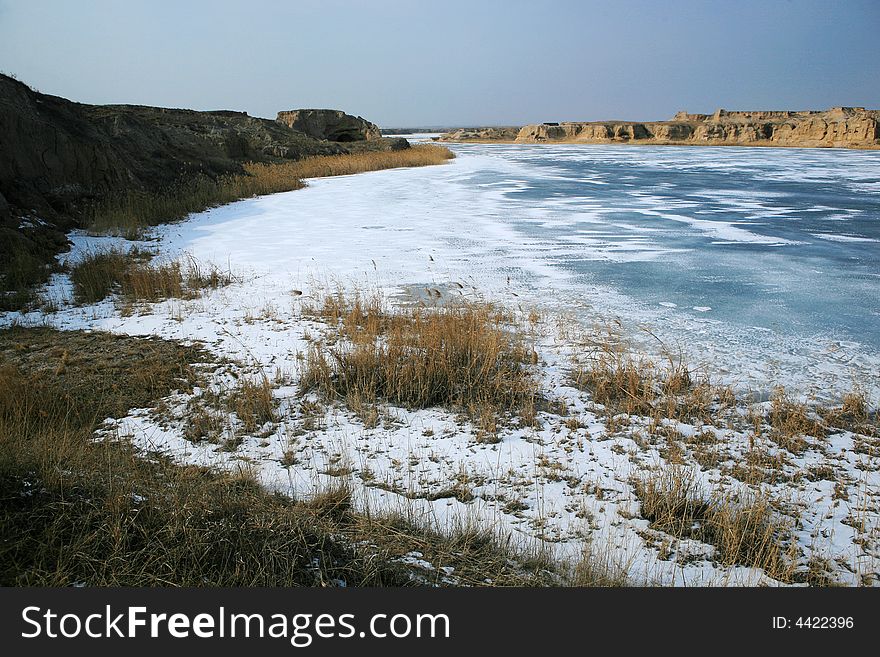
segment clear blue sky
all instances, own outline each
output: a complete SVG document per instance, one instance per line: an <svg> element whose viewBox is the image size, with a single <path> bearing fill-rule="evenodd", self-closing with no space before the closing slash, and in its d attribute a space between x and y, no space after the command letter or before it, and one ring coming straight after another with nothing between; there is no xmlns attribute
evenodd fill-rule
<svg viewBox="0 0 880 657"><path fill-rule="evenodd" d="M717 109L821 109L836 105L880 106L880 0L827 0L535 1L442 0L433 2L313 0L81 0L0 0L0 67L42 91L89 103L121 102L201 109L235 109L270 118L279 110L303 107L333 107L364 116L384 126L511 124L553 120L660 119L677 111L708 112Z"/></svg>

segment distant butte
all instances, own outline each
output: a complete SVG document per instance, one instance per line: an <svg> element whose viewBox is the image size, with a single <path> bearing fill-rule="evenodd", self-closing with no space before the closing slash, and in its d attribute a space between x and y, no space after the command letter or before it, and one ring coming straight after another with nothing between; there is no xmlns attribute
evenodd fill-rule
<svg viewBox="0 0 880 657"><path fill-rule="evenodd" d="M721 109L712 114L697 114L678 112L670 121L646 122L612 121L578 122L548 122L520 127L458 129L444 134L440 139L444 141L456 141L536 143L552 142L567 143L623 143L689 145L728 145L796 147L834 147L868 149L880 148L880 111L856 107L836 107L826 111L729 111Z"/></svg>

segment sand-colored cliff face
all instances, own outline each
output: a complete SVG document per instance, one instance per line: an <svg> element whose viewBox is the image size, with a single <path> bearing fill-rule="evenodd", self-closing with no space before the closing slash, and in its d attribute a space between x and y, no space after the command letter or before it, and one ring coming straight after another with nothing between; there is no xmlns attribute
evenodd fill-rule
<svg viewBox="0 0 880 657"><path fill-rule="evenodd" d="M338 110L326 109L301 109L278 112L276 121L316 139L340 142L373 141L381 139L382 135L379 128L374 124L361 117L350 115Z"/></svg>
<svg viewBox="0 0 880 657"><path fill-rule="evenodd" d="M443 141L472 141L476 142L483 141L514 141L521 130L517 127L486 127L484 128L460 128L444 134L439 138Z"/></svg>
<svg viewBox="0 0 880 657"><path fill-rule="evenodd" d="M729 112L721 109L710 115L680 112L669 122L572 122L526 125L519 132L515 141L528 143L554 141L594 143L629 142L668 144L743 145L771 145L776 146L874 148L880 147L880 111L840 107L825 111L773 111Z"/></svg>

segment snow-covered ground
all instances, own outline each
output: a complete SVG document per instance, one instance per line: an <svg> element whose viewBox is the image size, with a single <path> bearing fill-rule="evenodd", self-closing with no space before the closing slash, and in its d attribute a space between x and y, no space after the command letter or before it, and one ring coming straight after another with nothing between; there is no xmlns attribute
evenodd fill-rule
<svg viewBox="0 0 880 657"><path fill-rule="evenodd" d="M794 362L806 378L857 373L870 382L877 372L871 353L848 354L844 343L821 361L804 361L804 352L779 341L718 343L719 322L704 317L712 307L700 304L684 317L671 304L643 312L612 286L578 287L571 272L554 265L553 257L593 249L592 242L577 247L529 237L506 220L511 192L524 165L472 149L448 165L312 180L306 189L242 201L196 215L184 222L158 228L143 246L168 259L187 254L233 272L236 282L192 300L169 300L125 312L110 300L84 307L72 306L69 280L57 275L45 293L59 308L52 313L8 314L2 320L203 342L212 353L235 360L211 375L214 388L234 387L239 377L267 377L274 382L281 420L243 437L235 449L185 439L181 418L191 400L185 394L169 397L164 419L144 408L107 427L145 449L165 451L186 462L253 469L268 488L303 497L341 478L353 485L358 503L376 510L400 510L442 528L472 521L512 533L516 541L547 544L559 558L577 560L587 548L602 555L637 579L673 585L769 583L763 573L742 567L722 568L712 561L713 547L692 541L670 542L640 517L632 477L663 464L662 446L648 439L647 423L634 419L626 431L609 431L587 394L570 387L567 374L580 349L572 336L616 307L633 323L663 320L668 333L680 326L714 346L705 365L752 389L764 389ZM329 328L301 310L338 286L378 293L395 302L413 301L427 287L453 295L494 300L524 315L536 308L543 318L530 328L540 359L543 388L551 398L565 401L570 418L542 412L540 428L504 428L499 444L477 442L474 427L453 413L437 409L414 411L387 407L377 427L369 428L342 405L330 405L319 418L297 388L304 352ZM765 485L769 494L793 520L803 564L815 555L829 559L833 576L850 585L880 578L880 457L857 447L856 436L842 432L796 456L787 453L779 483ZM742 428L673 427L685 437L709 430L724 447L717 467L694 468L706 491L719 484L742 487L724 468L741 460L751 444ZM122 241L75 233L68 260ZM740 227L708 227L685 222L715 239L738 240ZM471 184L482 171L505 172L505 183ZM799 476L826 467L835 474L827 479ZM651 257L664 257L670 246L654 247Z"/></svg>

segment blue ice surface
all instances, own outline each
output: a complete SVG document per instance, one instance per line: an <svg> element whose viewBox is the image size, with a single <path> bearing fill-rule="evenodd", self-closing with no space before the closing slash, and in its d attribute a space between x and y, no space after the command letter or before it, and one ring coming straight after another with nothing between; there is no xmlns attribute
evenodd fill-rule
<svg viewBox="0 0 880 657"><path fill-rule="evenodd" d="M804 336L818 334L880 347L880 151L813 149L607 145L503 145L475 147L518 166L513 181L509 170L484 170L475 174L472 183L489 186L513 182L504 192L512 225L530 240L580 246L558 255L553 264L567 271L584 287L600 283L647 304L675 304L680 310L699 314L694 308L711 308L711 318L737 325L766 328L784 334ZM473 147L460 145L452 147L464 154Z"/></svg>

